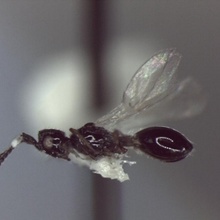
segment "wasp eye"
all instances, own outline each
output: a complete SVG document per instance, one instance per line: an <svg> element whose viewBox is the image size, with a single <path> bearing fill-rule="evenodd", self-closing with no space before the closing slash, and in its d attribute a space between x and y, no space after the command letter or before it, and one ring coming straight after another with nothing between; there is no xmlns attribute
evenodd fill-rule
<svg viewBox="0 0 220 220"><path fill-rule="evenodd" d="M53 147L58 148L61 143L62 142L60 137L58 137L46 136L43 140L43 146L46 148L51 148Z"/></svg>
<svg viewBox="0 0 220 220"><path fill-rule="evenodd" d="M144 152L158 159L168 162L174 162L183 159L192 151L193 147L192 143L183 135L179 132L170 128L164 127L153 127L142 130L135 135L138 139L140 143L140 149Z"/></svg>

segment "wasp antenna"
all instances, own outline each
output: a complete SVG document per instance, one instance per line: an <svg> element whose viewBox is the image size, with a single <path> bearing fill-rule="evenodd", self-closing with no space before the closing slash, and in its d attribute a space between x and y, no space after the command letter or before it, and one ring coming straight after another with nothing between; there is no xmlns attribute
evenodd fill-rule
<svg viewBox="0 0 220 220"><path fill-rule="evenodd" d="M14 148L18 146L22 141L23 143L23 138L24 140L23 135L19 135L19 136L12 140L11 145L12 148Z"/></svg>
<svg viewBox="0 0 220 220"><path fill-rule="evenodd" d="M11 145L11 146L2 153L0 155L0 166L8 156L20 143L24 142L24 143L33 145L37 147L37 141L31 136L27 134L23 133L22 134L18 136L14 139L12 140Z"/></svg>
<svg viewBox="0 0 220 220"><path fill-rule="evenodd" d="M2 153L0 155L0 166L8 156L13 150L13 149L23 141L23 139L22 135L19 135L19 136L12 140L11 145L11 146Z"/></svg>
<svg viewBox="0 0 220 220"><path fill-rule="evenodd" d="M38 144L36 140L31 136L25 133L22 133L21 138L21 142L25 142L24 143L32 145L38 148ZM19 136L17 140L19 141Z"/></svg>
<svg viewBox="0 0 220 220"><path fill-rule="evenodd" d="M0 154L0 166L12 151L14 148L15 147L10 146L12 147L10 147L4 151L4 152Z"/></svg>
<svg viewBox="0 0 220 220"><path fill-rule="evenodd" d="M0 155L0 166L8 156L14 149L16 147L23 141L23 137L24 136L20 135L19 136L12 140L11 145L11 146L2 153Z"/></svg>

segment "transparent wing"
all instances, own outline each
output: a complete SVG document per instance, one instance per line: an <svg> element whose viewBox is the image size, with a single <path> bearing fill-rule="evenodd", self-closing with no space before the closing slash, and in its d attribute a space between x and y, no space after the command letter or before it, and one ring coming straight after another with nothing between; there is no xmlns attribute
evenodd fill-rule
<svg viewBox="0 0 220 220"><path fill-rule="evenodd" d="M128 85L125 91L123 96L122 103L114 109L108 114L100 118L96 123L98 125L103 126L109 129L114 129L115 124L132 116L139 113L141 111L150 107L155 104L164 97L168 94L173 87L173 82L174 74L179 64L181 57L174 49L169 49L162 51L154 56L141 66L139 70L135 74Z"/></svg>
<svg viewBox="0 0 220 220"><path fill-rule="evenodd" d="M158 121L173 119L179 119L191 117L199 113L203 110L206 105L206 96L203 91L200 85L195 81L191 78L186 78L186 79L182 81L177 84L175 90L157 105L147 111L148 121L150 123L154 123Z"/></svg>
<svg viewBox="0 0 220 220"><path fill-rule="evenodd" d="M174 120L192 117L193 116L199 113L203 110L206 105L206 100L207 102L206 96L203 91L200 85L195 81L192 78L188 78L178 83L172 93L171 93L162 100L150 108L144 110L138 114L121 121L117 123L117 129L119 129L125 133L129 134L133 134L140 130L148 126L157 124L155 123L160 123L165 120Z"/></svg>
<svg viewBox="0 0 220 220"><path fill-rule="evenodd" d="M135 74L128 85L123 95L122 103L119 105L108 114L102 117L96 121L96 125L105 127L110 130L113 130L120 123L125 122L127 123L132 118L137 118L141 119L142 123L141 124L147 124L148 113L153 109L156 111L151 111L151 118L156 119L157 108L162 108L160 104L171 102L172 99L178 100L178 97L182 96L189 86L193 94L196 87L191 80L181 82L177 83L175 75L176 69L177 69L181 59L181 55L177 53L175 49L167 49L162 51L154 56L141 66L139 70ZM134 127L140 124L139 119L132 121L132 126ZM159 115L158 119L166 116L164 112L163 116ZM175 113L180 114L181 109ZM187 95L187 100L191 96ZM186 105L190 107L190 104ZM193 109L191 112L195 112ZM198 95L198 92L195 93ZM141 117L144 115L144 118ZM164 104L164 106L168 104Z"/></svg>
<svg viewBox="0 0 220 220"><path fill-rule="evenodd" d="M128 108L130 108L136 111L139 111L143 109L148 108L164 98L167 94L171 92L174 87L175 83L175 78L176 78L174 74L177 69L181 59L181 55L176 52L175 49L168 49L161 52L154 56L143 65L140 68L135 74L128 85L124 93L122 103Z"/></svg>

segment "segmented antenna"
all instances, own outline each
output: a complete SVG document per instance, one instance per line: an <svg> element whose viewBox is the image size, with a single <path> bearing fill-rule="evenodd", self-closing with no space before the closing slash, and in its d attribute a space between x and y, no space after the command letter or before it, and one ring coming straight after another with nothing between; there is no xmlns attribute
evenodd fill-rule
<svg viewBox="0 0 220 220"><path fill-rule="evenodd" d="M0 154L0 166L12 151L14 148L15 147L10 146L12 147L10 147L4 151L4 152Z"/></svg>
<svg viewBox="0 0 220 220"><path fill-rule="evenodd" d="M15 148L16 147L21 143L24 142L24 143L33 145L38 148L37 143L37 141L31 136L27 134L23 133L17 137L16 138L12 140L11 145L11 146L2 153L0 155L0 166L4 161Z"/></svg>

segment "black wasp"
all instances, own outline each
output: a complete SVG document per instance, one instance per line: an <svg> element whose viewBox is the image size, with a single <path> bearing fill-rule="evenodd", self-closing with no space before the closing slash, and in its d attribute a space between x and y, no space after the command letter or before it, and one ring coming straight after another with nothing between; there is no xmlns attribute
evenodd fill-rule
<svg viewBox="0 0 220 220"><path fill-rule="evenodd" d="M78 129L70 128L71 133L69 137L62 131L54 129L46 129L39 131L38 137L38 141L24 132L11 142L11 146L0 155L0 165L18 144L23 143L35 146L38 150L56 158L61 158L67 160L71 160L83 165L87 165L93 171L100 174L105 177L122 181L127 180L128 176L124 171L122 167L122 163L135 163L123 159L127 154L128 150L132 149L138 152L142 152L153 157L166 162L175 162L183 159L190 154L193 148L192 143L181 133L173 129L166 127L156 126L143 129L146 125L146 118L150 121L160 120L164 118L179 117L189 116L198 112L202 108L203 102L199 87L193 80L189 79L177 82L175 73L181 59L181 55L174 49L167 49L155 55L140 67L133 77L125 90L121 104L119 105L108 114L100 118L94 123L88 123ZM120 126L126 128L128 132L123 132L116 129ZM176 106L172 105L176 102Z"/></svg>

